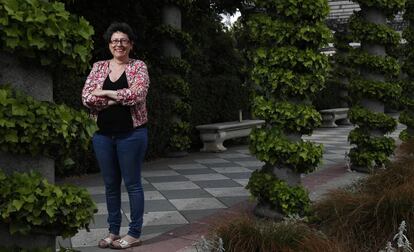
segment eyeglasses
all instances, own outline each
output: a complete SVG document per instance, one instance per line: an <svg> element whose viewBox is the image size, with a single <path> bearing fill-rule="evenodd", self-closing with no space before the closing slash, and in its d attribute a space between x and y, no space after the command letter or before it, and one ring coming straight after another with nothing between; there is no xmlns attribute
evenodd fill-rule
<svg viewBox="0 0 414 252"><path fill-rule="evenodd" d="M122 45L126 45L130 43L130 40L128 39L114 39L110 41L110 44L115 45L117 45L119 43Z"/></svg>

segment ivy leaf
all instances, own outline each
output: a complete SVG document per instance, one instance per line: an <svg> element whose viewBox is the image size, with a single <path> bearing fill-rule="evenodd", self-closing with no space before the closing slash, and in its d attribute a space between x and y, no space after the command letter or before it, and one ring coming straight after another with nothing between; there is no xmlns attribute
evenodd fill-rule
<svg viewBox="0 0 414 252"><path fill-rule="evenodd" d="M25 116L27 112L28 108L23 104L13 104L12 107L12 115L17 116Z"/></svg>
<svg viewBox="0 0 414 252"><path fill-rule="evenodd" d="M12 201L12 206L18 211L20 210L24 203L23 201L15 200Z"/></svg>
<svg viewBox="0 0 414 252"><path fill-rule="evenodd" d="M14 130L10 130L5 136L5 138L6 142L17 143L18 143L18 139L17 132Z"/></svg>

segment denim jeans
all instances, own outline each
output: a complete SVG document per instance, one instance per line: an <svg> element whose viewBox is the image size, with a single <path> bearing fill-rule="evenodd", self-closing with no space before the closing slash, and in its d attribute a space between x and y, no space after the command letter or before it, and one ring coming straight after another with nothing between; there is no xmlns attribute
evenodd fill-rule
<svg viewBox="0 0 414 252"><path fill-rule="evenodd" d="M121 182L123 178L128 193L130 205L130 221L128 235L136 238L140 237L143 223L144 203L144 195L141 180L141 166L146 152L148 139L146 128L139 128L130 132L111 135L104 135L97 133L93 136L93 145L96 157L104 180L108 215L109 232L118 236L122 220L121 211Z"/></svg>

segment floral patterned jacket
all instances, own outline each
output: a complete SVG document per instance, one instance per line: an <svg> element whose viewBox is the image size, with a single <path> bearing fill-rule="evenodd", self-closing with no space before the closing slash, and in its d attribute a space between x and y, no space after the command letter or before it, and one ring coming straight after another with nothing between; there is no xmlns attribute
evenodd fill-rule
<svg viewBox="0 0 414 252"><path fill-rule="evenodd" d="M148 91L149 83L149 78L146 64L142 61L133 59L130 59L125 71L129 88L126 88L117 90L117 102L123 105L130 106L133 125L135 127L145 124L147 121L146 96ZM96 120L99 111L108 107L109 98L95 96L91 94L95 89L102 89L105 80L108 76L110 71L109 66L109 60L101 61L94 63L91 71L87 78L82 91L82 101L84 105L90 109L92 117Z"/></svg>

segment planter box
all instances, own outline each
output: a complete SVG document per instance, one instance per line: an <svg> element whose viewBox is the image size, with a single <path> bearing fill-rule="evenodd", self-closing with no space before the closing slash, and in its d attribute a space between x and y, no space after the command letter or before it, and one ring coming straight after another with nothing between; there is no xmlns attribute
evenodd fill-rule
<svg viewBox="0 0 414 252"><path fill-rule="evenodd" d="M25 235L17 234L11 235L8 230L8 226L5 224L0 224L0 248L10 248L17 247L25 249L46 248L50 249L52 251L56 251L56 235L48 234L31 234Z"/></svg>

